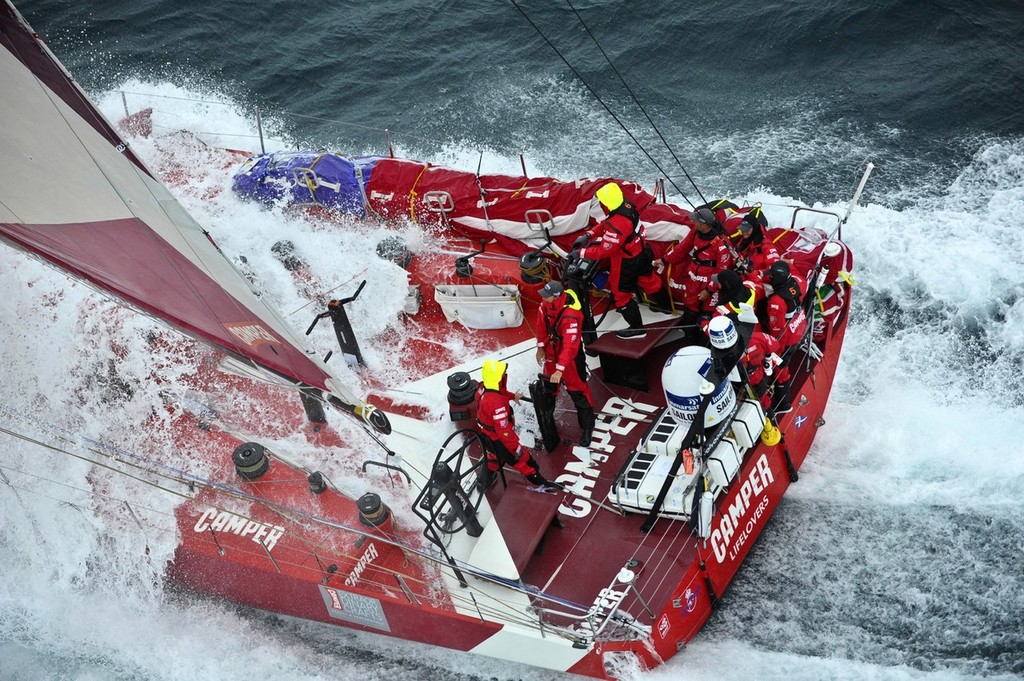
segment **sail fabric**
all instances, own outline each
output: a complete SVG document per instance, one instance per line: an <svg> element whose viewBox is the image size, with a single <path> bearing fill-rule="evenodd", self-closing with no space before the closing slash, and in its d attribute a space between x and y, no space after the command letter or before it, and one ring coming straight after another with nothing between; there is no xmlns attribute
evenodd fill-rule
<svg viewBox="0 0 1024 681"><path fill-rule="evenodd" d="M445 207L450 225L473 240L497 240L513 254L522 254L539 246L546 240L537 226L542 222L555 242L566 251L577 235L605 217L593 194L608 181L618 181L626 196L643 209L641 217L650 240L668 242L682 239L689 229L688 210L677 206L653 202L653 196L635 183L611 178L588 178L567 182L553 178L471 173L413 160L381 157L348 157L335 153L298 151L263 154L250 158L234 176L233 190L242 197L265 203L281 202L296 205L318 204L343 214L379 216L387 220L409 219L423 225L443 225L444 219L439 209ZM527 211L546 210L550 217L540 214L528 218Z"/></svg>
<svg viewBox="0 0 1024 681"><path fill-rule="evenodd" d="M212 344L298 382L332 391L349 404L359 404L305 347L302 340L273 309L261 300L208 236L131 152L9 4L0 5L0 82L0 122L0 238L51 263Z"/></svg>

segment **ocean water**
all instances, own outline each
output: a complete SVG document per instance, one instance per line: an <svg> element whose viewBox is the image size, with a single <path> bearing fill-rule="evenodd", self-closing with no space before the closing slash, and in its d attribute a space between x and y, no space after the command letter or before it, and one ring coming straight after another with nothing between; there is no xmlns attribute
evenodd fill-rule
<svg viewBox="0 0 1024 681"><path fill-rule="evenodd" d="M685 651L641 679L1024 679L1024 673L1024 330L1024 32L1024 9L1014 2L647 2L517 2L589 86L584 86L511 2L230 3L37 0L18 7L110 118L153 105L158 134L134 146L162 174L182 162L203 179L174 192L227 251L250 259L275 303L304 330L310 315L303 292L267 252L286 228L325 279L343 287L365 273L375 239L366 232L343 238L283 214L259 211L218 192L230 180L202 145L256 150L254 108L260 107L268 148L319 147L357 153L382 152L389 138L401 155L466 167L515 171L522 153L532 174L626 176L648 184L667 174L676 201L723 196L762 201L770 217L795 200L842 213L868 160L878 166L842 233L856 255L855 307L826 422L803 469L708 625ZM173 540L167 499L144 494L91 466L0 433L0 548L0 679L553 679L558 674L268 615L172 592L159 578ZM167 443L146 440L132 426L159 409L152 378L179 379L147 364L144 342L153 322L114 307L91 291L5 249L0 255L4 428L45 430L49 440L84 436L140 451L160 451ZM382 310L401 308L401 286L381 287L374 301L355 307L352 319L368 333L387 333ZM386 345L366 352L371 370L387 369Z"/></svg>

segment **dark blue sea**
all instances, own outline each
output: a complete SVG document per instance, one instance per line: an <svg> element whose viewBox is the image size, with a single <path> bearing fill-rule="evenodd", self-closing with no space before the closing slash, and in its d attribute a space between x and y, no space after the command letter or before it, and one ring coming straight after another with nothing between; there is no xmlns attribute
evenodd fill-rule
<svg viewBox="0 0 1024 681"><path fill-rule="evenodd" d="M441 0L202 2L194 0L21 0L19 9L91 96L133 109L136 94L206 99L261 113L266 135L279 147L316 147L356 153L383 153L389 140L404 156L472 166L481 158L527 159L531 168L556 177L616 176L652 183L667 176L670 198L682 202L729 196L779 205L795 201L843 212L868 161L877 166L843 234L857 256L854 314L826 420L806 465L705 629L686 650L643 679L839 679L932 680L1024 678L1024 164L1024 4L1017 0L703 0L572 0ZM238 609L215 602L187 602L157 586L99 586L85 573L71 580L49 573L44 558L30 572L14 550L33 530L0 533L0 679L316 679L363 680L560 678L547 672ZM181 125L201 134L226 119L211 108L208 124L190 118ZM0 492L10 518L21 512Z"/></svg>

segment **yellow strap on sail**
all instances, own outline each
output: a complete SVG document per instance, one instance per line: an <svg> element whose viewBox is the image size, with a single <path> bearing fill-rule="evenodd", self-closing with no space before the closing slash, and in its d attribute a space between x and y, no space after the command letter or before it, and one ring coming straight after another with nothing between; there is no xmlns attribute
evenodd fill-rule
<svg viewBox="0 0 1024 681"><path fill-rule="evenodd" d="M415 188L425 172L429 168L429 164L425 164L415 180L409 193L409 213L411 220L415 223L417 223L414 207L415 207L415 202L417 195Z"/></svg>
<svg viewBox="0 0 1024 681"><path fill-rule="evenodd" d="M509 198L516 198L521 192L527 188L529 182L529 178L525 178L522 186L514 191Z"/></svg>
<svg viewBox="0 0 1024 681"><path fill-rule="evenodd" d="M316 187L311 178L315 176L313 169L318 162L322 159L325 154L321 154L316 157L303 174L302 178L310 192L311 198L313 202L319 204L315 194Z"/></svg>

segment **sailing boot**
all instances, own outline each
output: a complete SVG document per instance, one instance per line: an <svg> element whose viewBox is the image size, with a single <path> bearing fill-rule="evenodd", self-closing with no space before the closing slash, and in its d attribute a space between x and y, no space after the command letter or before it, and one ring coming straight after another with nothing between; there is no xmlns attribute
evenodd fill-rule
<svg viewBox="0 0 1024 681"><path fill-rule="evenodd" d="M647 296L649 306L652 312L671 314L673 313L673 307L671 297L669 293L665 288L661 288L654 294Z"/></svg>
<svg viewBox="0 0 1024 681"><path fill-rule="evenodd" d="M624 306L618 309L629 326L629 328L617 331L616 334L619 338L626 339L637 339L645 337L647 333L644 328L638 304L635 299Z"/></svg>
<svg viewBox="0 0 1024 681"><path fill-rule="evenodd" d="M596 422L596 416L593 408L586 396L582 391L567 391L576 408L578 423L581 430L580 446L587 447L591 444L594 429Z"/></svg>
<svg viewBox="0 0 1024 681"><path fill-rule="evenodd" d="M485 460L484 464L477 473L477 479L475 485L478 490L482 492L487 490L497 480L498 474L497 472L501 464L492 452L487 451L485 455Z"/></svg>
<svg viewBox="0 0 1024 681"><path fill-rule="evenodd" d="M478 490L482 492L486 490L493 485L497 478L496 472L491 470L485 466L479 474L475 485Z"/></svg>

